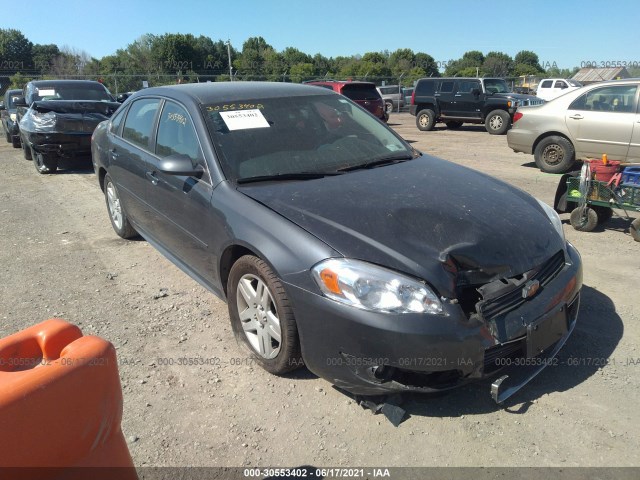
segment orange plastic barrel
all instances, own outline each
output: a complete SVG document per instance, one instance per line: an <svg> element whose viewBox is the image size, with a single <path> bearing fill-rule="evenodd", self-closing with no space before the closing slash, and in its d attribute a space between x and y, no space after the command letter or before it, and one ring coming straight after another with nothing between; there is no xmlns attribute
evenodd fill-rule
<svg viewBox="0 0 640 480"><path fill-rule="evenodd" d="M115 349L111 343L94 336L83 336L80 328L60 319L51 319L0 340L0 477L9 478L2 474L10 472L10 478L48 479L111 478L138 479L121 428L123 400L117 365Z"/></svg>

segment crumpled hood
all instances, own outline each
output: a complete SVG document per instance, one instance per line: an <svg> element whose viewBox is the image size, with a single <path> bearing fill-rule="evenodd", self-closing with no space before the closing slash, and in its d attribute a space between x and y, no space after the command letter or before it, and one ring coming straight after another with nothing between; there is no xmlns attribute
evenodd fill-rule
<svg viewBox="0 0 640 480"><path fill-rule="evenodd" d="M491 177L443 160L423 155L417 159L403 163L314 180L245 185L238 190L272 209L317 237L346 257L361 259L411 274L430 282L442 295L454 297L457 270L478 270L485 276L508 277L523 273L542 263L565 246L536 199L523 192Z"/></svg>

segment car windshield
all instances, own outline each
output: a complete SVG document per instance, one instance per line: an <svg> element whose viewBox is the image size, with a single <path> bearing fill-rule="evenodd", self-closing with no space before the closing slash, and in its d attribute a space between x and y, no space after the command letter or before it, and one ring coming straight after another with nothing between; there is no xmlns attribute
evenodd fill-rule
<svg viewBox="0 0 640 480"><path fill-rule="evenodd" d="M203 106L209 130L226 176L234 180L280 175L311 174L330 174L388 160L412 159L416 152L393 132L370 114L340 95L307 95L275 98L255 99L234 103L221 103Z"/></svg>
<svg viewBox="0 0 640 480"><path fill-rule="evenodd" d="M510 89L505 81L501 79L485 79L484 84L485 82L485 89L487 93L509 93Z"/></svg>
<svg viewBox="0 0 640 480"><path fill-rule="evenodd" d="M104 101L111 101L113 100L109 94L103 86L98 84L96 85L91 84L89 85L58 85L38 87L34 96L34 101L49 100L81 100Z"/></svg>

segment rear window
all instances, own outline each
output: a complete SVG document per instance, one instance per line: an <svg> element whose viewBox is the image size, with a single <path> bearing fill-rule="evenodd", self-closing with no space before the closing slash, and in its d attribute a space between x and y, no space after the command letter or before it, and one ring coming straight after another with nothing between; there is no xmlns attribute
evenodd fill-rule
<svg viewBox="0 0 640 480"><path fill-rule="evenodd" d="M416 87L416 95L427 96L433 95L435 92L435 80L423 80L419 81Z"/></svg>
<svg viewBox="0 0 640 480"><path fill-rule="evenodd" d="M399 92L399 90L398 86L380 86L379 89L381 93L387 95L391 94L395 94Z"/></svg>
<svg viewBox="0 0 640 480"><path fill-rule="evenodd" d="M54 84L50 86L38 86L35 90L34 101L51 100L80 100L103 101L112 101L112 98L104 86L97 84L84 84L66 85L62 84L58 85Z"/></svg>
<svg viewBox="0 0 640 480"><path fill-rule="evenodd" d="M381 99L374 85L360 84L346 84L342 89L341 94L355 101L372 100L376 100Z"/></svg>

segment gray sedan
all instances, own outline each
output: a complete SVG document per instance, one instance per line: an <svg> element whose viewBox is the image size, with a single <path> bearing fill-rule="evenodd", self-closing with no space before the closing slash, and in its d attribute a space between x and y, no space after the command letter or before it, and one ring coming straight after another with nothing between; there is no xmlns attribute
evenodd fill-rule
<svg viewBox="0 0 640 480"><path fill-rule="evenodd" d="M551 173L562 173L571 169L576 159L598 158L607 153L609 160L636 161L640 158L640 127L638 115L638 88L640 81L636 79L596 83L568 93L540 106L520 107L514 117L512 129L507 134L508 145L515 151L534 155L536 164L541 170Z"/></svg>
<svg viewBox="0 0 640 480"><path fill-rule="evenodd" d="M362 394L410 391L437 392L492 375L508 366L528 366L496 381L491 395L500 402L538 373L565 343L576 323L582 279L581 260L576 250L565 240L559 217L550 207L515 188L474 171L419 153L370 113L336 92L309 86L280 83L231 82L152 88L133 94L110 120L100 124L93 135L92 150L95 168L114 230L125 239L141 234L171 261L228 303L233 333L253 361L277 375L303 365L343 389Z"/></svg>

